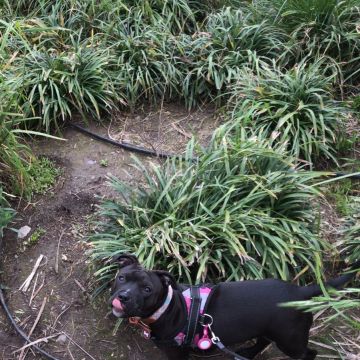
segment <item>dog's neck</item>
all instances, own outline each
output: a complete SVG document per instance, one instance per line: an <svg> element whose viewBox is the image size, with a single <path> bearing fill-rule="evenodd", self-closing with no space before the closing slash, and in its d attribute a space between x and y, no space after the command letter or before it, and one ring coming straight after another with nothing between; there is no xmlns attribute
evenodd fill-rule
<svg viewBox="0 0 360 360"><path fill-rule="evenodd" d="M165 296L162 296L155 307L156 310L153 311L151 315L150 315L146 318L142 319L142 321L146 324L150 324L157 321L166 311L170 304L173 296L173 290L170 284L168 287L167 293L165 293Z"/></svg>
<svg viewBox="0 0 360 360"><path fill-rule="evenodd" d="M151 331L153 336L160 340L166 340L174 338L183 328L186 322L187 317L186 312L186 308L182 294L182 289L174 289L172 298L170 303L166 310L160 318L155 322L150 324Z"/></svg>

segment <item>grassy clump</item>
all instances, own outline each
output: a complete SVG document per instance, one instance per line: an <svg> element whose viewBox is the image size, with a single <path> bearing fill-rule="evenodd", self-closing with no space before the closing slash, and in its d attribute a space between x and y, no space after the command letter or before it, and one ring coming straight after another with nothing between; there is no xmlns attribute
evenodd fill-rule
<svg viewBox="0 0 360 360"><path fill-rule="evenodd" d="M18 59L7 76L5 81L11 89L19 94L19 102L26 116L39 116L37 127L48 132L51 127L58 126L59 119L63 121L70 117L74 111L85 115L89 114L99 119L101 111L110 111L114 106L115 93L111 88L111 83L106 67L109 61L109 56L108 52L89 47L81 46L76 46L71 50L64 52L51 51L43 52L34 51Z"/></svg>
<svg viewBox="0 0 360 360"><path fill-rule="evenodd" d="M285 44L287 40L285 33L274 27L265 20L254 24L249 13L240 9L226 7L208 15L203 32L194 35L186 56L190 64L184 85L183 93L188 105L192 106L201 100L204 101L215 98L223 93L226 86L233 83L242 66L248 62L254 52L260 56L276 57L285 51Z"/></svg>
<svg viewBox="0 0 360 360"><path fill-rule="evenodd" d="M359 0L349 0L345 1L333 0L261 0L255 0L253 9L254 13L258 19L267 18L274 23L274 26L283 30L292 38L288 45L296 48L297 52L294 60L299 61L305 57L309 56L313 58L326 55L330 57L340 64L344 78L347 82L354 81L359 78L360 72L357 65L360 58L360 38L358 32L358 20L360 16Z"/></svg>
<svg viewBox="0 0 360 360"><path fill-rule="evenodd" d="M242 121L244 126L249 126L257 133L262 133L269 138L273 137L275 142L285 144L287 148L296 158L308 161L312 166L312 161L320 157L330 158L335 161L336 144L341 130L341 124L345 111L342 105L334 100L332 94L332 82L336 73L331 67L324 66L324 60L311 64L303 62L284 72L275 63L269 64L256 58L252 65L244 67L238 74L236 86L230 100L231 118Z"/></svg>
<svg viewBox="0 0 360 360"><path fill-rule="evenodd" d="M347 211L346 216L343 222L343 225L341 233L341 239L337 242L337 246L342 256L347 258L350 263L352 263L360 259L360 220L359 216L360 210L360 196L348 196Z"/></svg>
<svg viewBox="0 0 360 360"><path fill-rule="evenodd" d="M60 173L60 169L56 167L54 163L49 159L45 157L41 157L33 162L30 166L29 173L32 179L31 187L32 193L45 194L50 187L55 183L56 178Z"/></svg>
<svg viewBox="0 0 360 360"><path fill-rule="evenodd" d="M123 197L124 202L108 201L101 206L101 213L107 220L101 227L101 231L92 238L95 259L105 259L122 252L136 253L142 263L149 268L155 267L169 270L174 275L187 281L262 278L268 276L286 279L295 275L307 264L311 266L312 253L324 247L310 227L315 216L310 204L315 192L308 184L313 174L293 170L291 159L285 155L283 148L271 145L268 140L249 136L237 126L225 126L217 132L211 147L207 150L201 150L197 161L192 160L194 152L190 143L186 161L171 160L162 168L153 166L151 173L138 161L137 167L145 177L145 186L135 190L113 177L112 182L115 190ZM111 278L111 268L105 266L100 272L101 276Z"/></svg>
<svg viewBox="0 0 360 360"><path fill-rule="evenodd" d="M342 244L342 249L343 253L348 254L348 258L350 262L353 262L359 259L360 259L360 221L357 221L357 224L356 224L347 230L344 235L345 235L345 241L341 242ZM358 211L360 207L360 206L358 206Z"/></svg>
<svg viewBox="0 0 360 360"><path fill-rule="evenodd" d="M0 78L0 184L2 184L5 190L16 195L21 195L30 196L30 189L31 177L27 170L28 165L34 158L29 148L23 143L19 137L19 128L26 120L22 114L17 112L19 109L14 96L10 89L2 84Z"/></svg>
<svg viewBox="0 0 360 360"><path fill-rule="evenodd" d="M272 59L284 67L305 60L312 63L319 55L326 55L340 64L342 80L355 79L357 73L356 64L360 47L356 24L357 8L354 1L346 2L315 0L305 2L256 0L252 3L237 1L160 1L156 0L138 1L120 0L113 2L105 0L54 1L41 0L29 3L8 1L4 9L6 21L0 21L0 32L3 33L1 50L7 69L5 76L21 95L18 100L24 108L25 113L42 117L41 127L47 131L61 119L71 118L74 111L99 118L101 110L109 111L117 105L135 107L138 102L144 99L152 103L162 100L183 99L189 108L203 102L227 98L223 93L234 84L241 69L249 63L254 54L265 59Z"/></svg>
<svg viewBox="0 0 360 360"><path fill-rule="evenodd" d="M5 228L6 228L12 219L15 213L15 211L9 207L9 205L5 197L5 195L1 186L0 187L0 247L1 245L1 239L3 236L3 232Z"/></svg>
<svg viewBox="0 0 360 360"><path fill-rule="evenodd" d="M183 43L167 29L163 22L153 26L145 25L140 21L130 27L126 21L115 23L110 29L106 29L108 38L107 43L111 50L113 55L111 65L113 72L113 82L117 93L123 94L126 104L133 107L141 100L146 100L152 103L156 103L158 99L165 99L179 98L181 93L181 85L184 80L184 75L180 66L178 66L179 57L183 51Z"/></svg>

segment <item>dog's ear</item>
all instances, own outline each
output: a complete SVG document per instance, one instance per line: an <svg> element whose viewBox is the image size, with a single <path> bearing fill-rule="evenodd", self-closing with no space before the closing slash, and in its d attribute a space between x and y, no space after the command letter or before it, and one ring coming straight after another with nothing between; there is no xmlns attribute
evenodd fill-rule
<svg viewBox="0 0 360 360"><path fill-rule="evenodd" d="M161 270L154 270L153 272L158 275L161 281L166 287L170 285L171 285L173 289L177 289L177 283L174 277L169 272Z"/></svg>
<svg viewBox="0 0 360 360"><path fill-rule="evenodd" d="M137 259L134 255L128 254L122 254L114 256L113 256L111 260L111 263L117 263L120 269L127 266L132 265L139 265L139 263Z"/></svg>

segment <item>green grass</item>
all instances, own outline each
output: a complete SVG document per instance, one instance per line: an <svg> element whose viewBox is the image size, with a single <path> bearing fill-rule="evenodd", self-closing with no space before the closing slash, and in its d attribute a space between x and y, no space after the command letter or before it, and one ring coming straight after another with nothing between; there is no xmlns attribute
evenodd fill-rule
<svg viewBox="0 0 360 360"><path fill-rule="evenodd" d="M287 306L295 307L303 311L310 312L315 312L323 310L331 310L331 312L327 314L326 320L327 322L333 320L337 317L341 317L351 326L358 330L360 329L360 325L355 316L352 316L352 311L358 311L360 308L360 300L358 300L360 293L360 289L354 288L343 289L345 290L336 291L334 290L324 295L315 297L309 300L293 302L287 303Z"/></svg>
<svg viewBox="0 0 360 360"><path fill-rule="evenodd" d="M236 85L233 89L230 101L230 115L232 119L242 121L243 125L249 127L258 133L273 139L277 143L282 144L301 162L307 161L311 167L314 160L321 158L327 158L335 161L336 145L342 133L342 121L347 110L341 103L334 100L332 92L332 84L337 71L331 66L325 66L326 60L322 59L312 64L304 61L288 70L284 71L274 63L269 64L259 59L255 59L253 64L245 67L238 74Z"/></svg>
<svg viewBox="0 0 360 360"><path fill-rule="evenodd" d="M32 179L31 186L32 193L41 194L45 194L54 184L56 180L60 173L60 169L55 165L53 161L45 157L42 157L30 163L28 172Z"/></svg>
<svg viewBox="0 0 360 360"><path fill-rule="evenodd" d="M239 70L247 63L254 53L259 56L276 57L285 51L286 34L273 26L265 20L257 24L252 23L249 14L239 9L224 8L208 16L203 32L194 35L188 47L185 57L190 63L184 86L183 95L188 106L192 107L198 102L216 98L224 92L226 86L234 84Z"/></svg>
<svg viewBox="0 0 360 360"><path fill-rule="evenodd" d="M115 106L115 93L111 88L112 84L107 71L107 65L110 58L108 52L91 47L75 43L73 48L65 52L50 51L44 52L32 52L17 60L10 73L6 75L6 83L13 91L19 94L19 102L26 116L38 116L40 120L34 120L38 129L43 129L47 132L54 128L59 128L60 124L71 117L74 111L83 115L83 117L92 116L99 119L103 110L105 112L112 110Z"/></svg>
<svg viewBox="0 0 360 360"><path fill-rule="evenodd" d="M30 190L31 178L27 170L28 164L33 160L33 156L29 148L21 142L20 138L14 131L19 124L22 124L23 120L21 114L17 114L1 112L1 104L0 106L0 182L6 191L18 195L22 195L29 196L31 192Z"/></svg>
<svg viewBox="0 0 360 360"><path fill-rule="evenodd" d="M100 225L98 232L92 239L94 260L103 260L123 252L135 253L147 268L155 267L169 270L180 279L188 281L215 280L223 279L232 280L269 277L290 278L296 275L307 265L312 266L311 260L313 253L325 249L311 226L315 216L310 204L316 192L308 185L314 174L293 170L292 158L286 156L282 147L271 147L268 140L261 138L250 137L239 127L227 126L217 131L211 147L207 150L197 150L200 156L198 161L192 161L193 152L192 143L188 144L187 161L170 160L162 167L153 166L150 171L141 163L137 161L137 168L145 178L145 186L135 189L113 177L112 185L124 201L106 201L101 208L101 214L107 221ZM106 266L99 271L100 277L110 279L114 270Z"/></svg>
<svg viewBox="0 0 360 360"><path fill-rule="evenodd" d="M153 26L145 25L139 21L133 27L129 27L126 21L115 23L110 29L105 28L107 39L107 44L113 55L111 59L112 77L113 83L117 94L124 97L124 103L133 108L140 100L155 103L160 99L167 99L178 98L180 93L181 87L184 77L183 73L177 65L178 58L182 51L182 43L161 23Z"/></svg>
<svg viewBox="0 0 360 360"><path fill-rule="evenodd" d="M348 197L347 210L348 210L344 219L343 224L341 231L341 236L340 240L336 244L338 249L342 256L347 259L350 263L354 262L360 259L360 220L358 216L360 209L360 196L352 196Z"/></svg>
<svg viewBox="0 0 360 360"><path fill-rule="evenodd" d="M46 234L46 230L45 230L41 228L37 228L37 229L33 231L28 240L27 240L22 243L23 251L24 251L28 250L26 249L37 244L44 234Z"/></svg>
<svg viewBox="0 0 360 360"><path fill-rule="evenodd" d="M1 186L0 187L0 242L1 244L1 239L3 236L3 232L4 230L8 225L11 221L15 214L15 210L11 209L5 197L5 195Z"/></svg>
<svg viewBox="0 0 360 360"><path fill-rule="evenodd" d="M276 27L282 29L287 32L292 39L288 46L294 46L297 50L296 61L300 61L305 57L316 57L325 55L330 57L340 64L345 82L358 81L360 74L357 64L360 57L360 37L358 31L358 20L360 16L360 4L358 0L348 0L344 1L334 0L260 0L254 0L254 12L258 18L267 18L274 23Z"/></svg>

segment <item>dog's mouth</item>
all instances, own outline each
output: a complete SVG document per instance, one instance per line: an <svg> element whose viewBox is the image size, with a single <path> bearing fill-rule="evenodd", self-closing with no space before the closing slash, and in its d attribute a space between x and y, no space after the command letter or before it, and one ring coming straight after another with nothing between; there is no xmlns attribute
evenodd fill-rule
<svg viewBox="0 0 360 360"><path fill-rule="evenodd" d="M124 312L124 307L123 305L118 298L114 298L112 302L112 310L113 314L117 317L119 317L123 316Z"/></svg>

